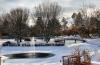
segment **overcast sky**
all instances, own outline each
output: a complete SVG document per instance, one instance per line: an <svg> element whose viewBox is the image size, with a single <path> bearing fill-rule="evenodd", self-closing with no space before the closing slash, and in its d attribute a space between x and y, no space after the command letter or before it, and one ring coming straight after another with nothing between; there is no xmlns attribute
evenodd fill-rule
<svg viewBox="0 0 100 65"><path fill-rule="evenodd" d="M64 16L68 17L72 15L72 13L82 7L83 1L86 5L91 4L95 5L97 8L100 8L100 0L48 0L50 1L54 2L52 1L56 2L54 1L58 2L59 6L60 5L66 9L64 13ZM8 11L12 8L21 7L26 7L30 9L31 9L35 6L36 6L41 3L44 2L49 1L47 0L0 0L0 9L4 9L1 11L5 10Z"/></svg>

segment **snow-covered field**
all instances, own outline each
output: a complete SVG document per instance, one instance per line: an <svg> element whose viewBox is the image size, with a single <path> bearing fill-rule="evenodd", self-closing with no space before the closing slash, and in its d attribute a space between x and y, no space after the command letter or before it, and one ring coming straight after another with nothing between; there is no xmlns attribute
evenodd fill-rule
<svg viewBox="0 0 100 65"><path fill-rule="evenodd" d="M35 47L35 51L37 52L41 51L39 52L49 52L55 54L55 56L48 58L41 58L43 59L39 58L35 59L34 58L22 59L6 59L4 63L2 64L7 65L12 65L10 64L14 65L18 65L16 64L21 65L62 65L61 59L62 61L62 56L68 55L72 53L73 50L74 52L74 48L79 47L81 48L79 49L87 49L91 52L92 60L93 65L100 65L100 52L99 48L100 50L99 44L100 46L99 42L100 44L100 39L94 39L90 40L92 39L87 39L87 42L86 43L82 43L80 42L74 43L74 41L67 41L66 39L66 46L57 46L59 47L55 46L45 46ZM17 53L28 52L34 51L34 46L30 47L2 47L2 51L1 49L2 55L7 54Z"/></svg>

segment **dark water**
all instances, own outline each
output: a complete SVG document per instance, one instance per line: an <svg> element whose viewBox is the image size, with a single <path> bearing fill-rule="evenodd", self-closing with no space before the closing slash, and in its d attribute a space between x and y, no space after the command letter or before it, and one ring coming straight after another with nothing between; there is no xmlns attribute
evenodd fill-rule
<svg viewBox="0 0 100 65"><path fill-rule="evenodd" d="M43 53L37 52L39 53L22 53L12 54L4 55L6 56L10 59L17 59L30 58L48 58L54 56L56 54L48 53Z"/></svg>

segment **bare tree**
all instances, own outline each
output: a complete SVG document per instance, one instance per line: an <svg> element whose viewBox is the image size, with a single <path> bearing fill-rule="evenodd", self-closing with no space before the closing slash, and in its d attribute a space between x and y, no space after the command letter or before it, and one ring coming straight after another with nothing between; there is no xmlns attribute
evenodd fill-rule
<svg viewBox="0 0 100 65"><path fill-rule="evenodd" d="M64 31L66 30L68 21L67 21L65 17L62 18L62 19Z"/></svg>
<svg viewBox="0 0 100 65"><path fill-rule="evenodd" d="M26 28L27 30L28 25L26 23L27 20L29 15L29 10L25 8L15 8L17 9L13 9L8 13L7 13L4 19L4 22L9 24L7 25L9 26L7 26L10 34L15 36L17 40L17 42L21 42L22 38L25 34L27 32Z"/></svg>
<svg viewBox="0 0 100 65"><path fill-rule="evenodd" d="M6 12L3 8L0 8L0 30L1 36L4 32L4 28L5 29L3 25L4 21L4 17Z"/></svg>
<svg viewBox="0 0 100 65"><path fill-rule="evenodd" d="M48 42L48 39L50 39L50 36L49 35L50 35L48 32L48 31L51 31L51 30L54 31L53 29L56 29L54 27L52 28L53 25L57 26L58 27L60 24L59 21L57 20L57 17L61 14L62 10L61 6L58 5L56 2L47 3L48 2L40 4L39 6L35 7L35 13L34 13L34 16L37 18L39 17L41 17L43 21L43 24L44 24L44 28L42 29L44 33L43 34L47 42ZM52 21L52 23L55 23L55 24L53 24L52 26L50 22ZM58 24L59 23L59 25L58 26L56 24ZM50 27L48 28L48 26ZM56 19L54 20L54 19ZM58 22L58 23L57 22ZM50 25L51 25L51 26ZM51 29L52 28L52 29ZM56 30L55 31L56 31Z"/></svg>
<svg viewBox="0 0 100 65"><path fill-rule="evenodd" d="M37 17L41 17L46 19L50 19L55 17L56 18L60 13L61 15L61 10L62 10L61 6L60 6L55 2L51 3L53 2L49 3L48 2L40 4L38 7L35 7L35 14L34 12L36 18ZM44 22L45 22L45 21L44 20Z"/></svg>

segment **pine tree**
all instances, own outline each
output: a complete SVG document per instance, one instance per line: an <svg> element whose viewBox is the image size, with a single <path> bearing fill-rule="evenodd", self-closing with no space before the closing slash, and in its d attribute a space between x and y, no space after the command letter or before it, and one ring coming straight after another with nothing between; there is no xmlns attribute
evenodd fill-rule
<svg viewBox="0 0 100 65"><path fill-rule="evenodd" d="M36 21L34 28L33 26L34 31L33 31L35 34L35 36L43 35L45 26L43 21L42 18L43 17L38 17Z"/></svg>

